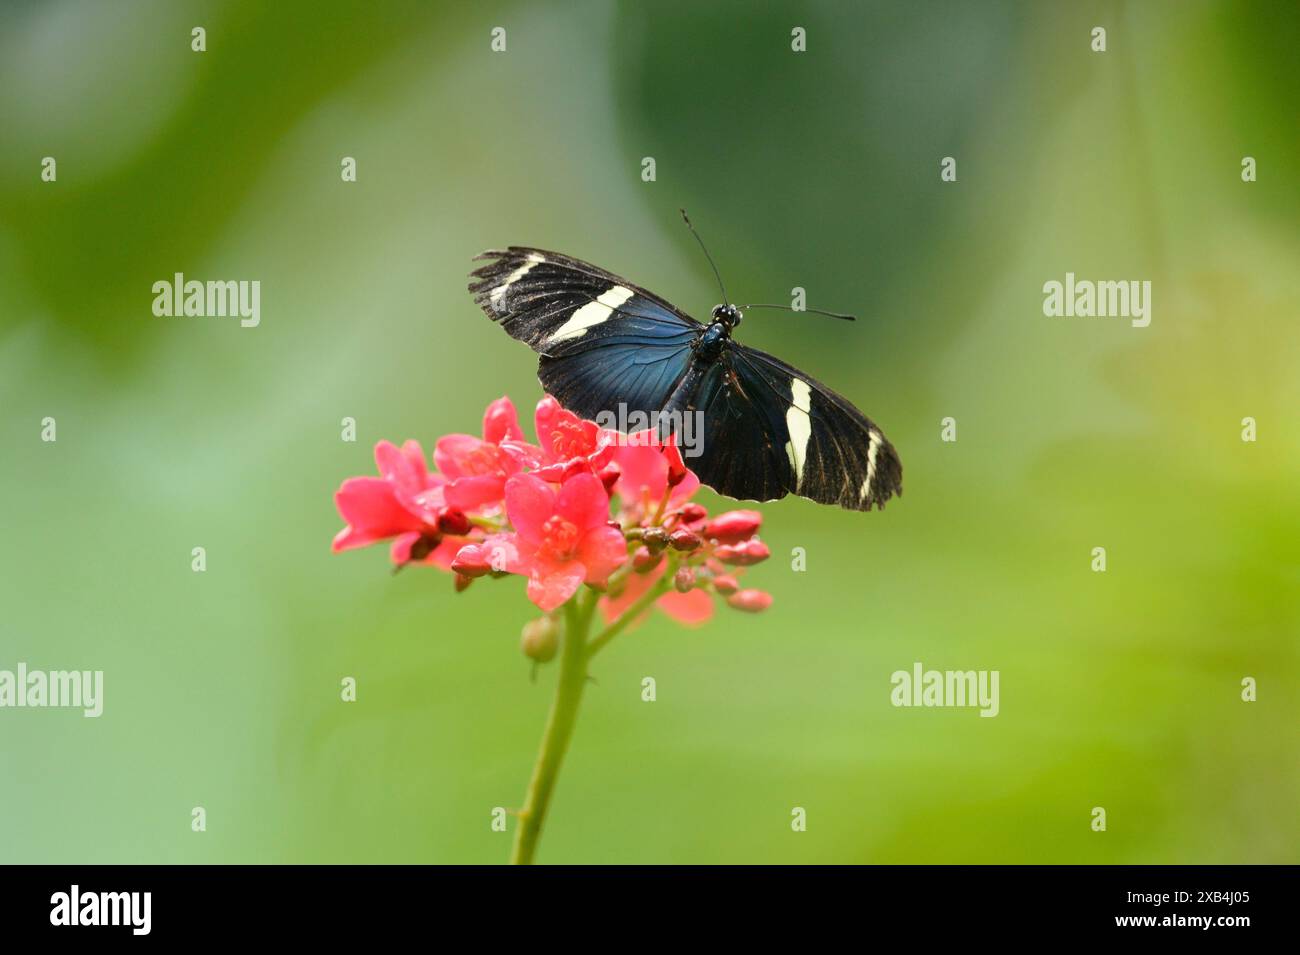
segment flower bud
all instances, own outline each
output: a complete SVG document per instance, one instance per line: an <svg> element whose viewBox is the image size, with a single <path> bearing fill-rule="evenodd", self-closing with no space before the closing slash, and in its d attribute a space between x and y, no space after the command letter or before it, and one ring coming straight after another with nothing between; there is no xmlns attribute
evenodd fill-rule
<svg viewBox="0 0 1300 955"><path fill-rule="evenodd" d="M670 534L669 543L674 550L681 551L689 551L694 550L700 546L702 542L701 538L687 528L682 528Z"/></svg>
<svg viewBox="0 0 1300 955"><path fill-rule="evenodd" d="M695 523L707 517L708 512L704 506L694 502L688 502L679 509L679 512L682 523Z"/></svg>
<svg viewBox="0 0 1300 955"><path fill-rule="evenodd" d="M663 561L663 554L650 551L646 546L638 547L633 556L633 568L636 573L645 574L655 569Z"/></svg>
<svg viewBox="0 0 1300 955"><path fill-rule="evenodd" d="M614 486L617 482L621 475L621 470L617 463L611 463L598 474L598 475L604 486L607 494L611 494Z"/></svg>
<svg viewBox="0 0 1300 955"><path fill-rule="evenodd" d="M447 506L439 509L437 518L439 530L443 533L455 536L462 536L469 533L472 527L468 517L459 509Z"/></svg>
<svg viewBox="0 0 1300 955"><path fill-rule="evenodd" d="M772 596L764 591L756 589L745 589L731 594L727 599L728 605L735 609L752 613L756 613L766 610L772 604Z"/></svg>
<svg viewBox="0 0 1300 955"><path fill-rule="evenodd" d="M558 646L558 625L549 617L542 617L530 621L524 625L521 638L521 648L524 655L538 662L546 663L555 657Z"/></svg>
<svg viewBox="0 0 1300 955"><path fill-rule="evenodd" d="M757 538L731 545L720 545L714 549L714 556L723 563L738 566L749 566L760 562L770 557L770 549Z"/></svg>
<svg viewBox="0 0 1300 955"><path fill-rule="evenodd" d="M724 574L713 577L713 584L714 588L720 595L727 596L734 594L739 588L739 584L737 580L734 576Z"/></svg>
<svg viewBox="0 0 1300 955"><path fill-rule="evenodd" d="M735 544L748 539L759 529L763 516L755 510L735 510L724 513L713 518L706 524L702 534L707 538L716 540L722 544Z"/></svg>
<svg viewBox="0 0 1300 955"><path fill-rule="evenodd" d="M457 552L450 565L451 569L458 574L467 578L475 578L483 576L491 572L492 568L487 556L479 545L473 544L466 544Z"/></svg>
<svg viewBox="0 0 1300 955"><path fill-rule="evenodd" d="M669 541L669 534L664 528L656 526L652 526L644 529L642 533L642 539L649 549L653 552L658 552L668 545Z"/></svg>
<svg viewBox="0 0 1300 955"><path fill-rule="evenodd" d="M683 566L678 569L674 575L673 586L680 593L687 593L695 587L696 583L696 575L694 569L688 566Z"/></svg>

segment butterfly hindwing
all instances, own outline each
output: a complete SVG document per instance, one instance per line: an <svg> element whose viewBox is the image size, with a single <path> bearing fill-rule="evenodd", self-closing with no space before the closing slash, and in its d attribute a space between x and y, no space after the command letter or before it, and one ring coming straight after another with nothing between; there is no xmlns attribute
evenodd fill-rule
<svg viewBox="0 0 1300 955"><path fill-rule="evenodd" d="M770 405L763 416L775 431L789 463L787 491L805 498L862 512L881 507L894 495L902 493L902 465L895 450L872 420L821 382L765 352L732 342L727 355L740 380L750 392L763 391L764 395L753 403ZM774 409L782 413L777 421Z"/></svg>
<svg viewBox="0 0 1300 955"><path fill-rule="evenodd" d="M783 414L760 381L746 381L725 355L705 372L688 410L702 415L701 452L699 457L685 459L685 464L696 472L702 483L721 493L744 500L766 501L784 497L793 481L793 474L781 443L778 415Z"/></svg>

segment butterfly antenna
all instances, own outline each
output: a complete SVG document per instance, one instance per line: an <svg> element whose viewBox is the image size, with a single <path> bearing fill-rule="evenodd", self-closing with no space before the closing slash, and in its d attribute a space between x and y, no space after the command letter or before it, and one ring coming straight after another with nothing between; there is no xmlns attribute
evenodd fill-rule
<svg viewBox="0 0 1300 955"><path fill-rule="evenodd" d="M804 311L846 321L856 321L855 316L847 314L836 313L824 310L813 308L796 309L789 305L777 304L767 304L759 303L740 306L742 311L754 308L771 308L782 309L790 311Z"/></svg>
<svg viewBox="0 0 1300 955"><path fill-rule="evenodd" d="M698 233L694 228L685 210L679 209L683 219L688 228L699 244L713 270L719 285L723 300L724 305L729 303L718 269Z"/></svg>

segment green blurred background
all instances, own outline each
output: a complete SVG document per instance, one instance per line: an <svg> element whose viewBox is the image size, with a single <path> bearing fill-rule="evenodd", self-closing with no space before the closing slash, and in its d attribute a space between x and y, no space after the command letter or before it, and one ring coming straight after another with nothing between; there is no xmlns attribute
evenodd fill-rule
<svg viewBox="0 0 1300 955"><path fill-rule="evenodd" d="M724 612L698 631L656 617L600 656L538 857L545 862L1299 862L1300 314L1296 11L1294 3L493 3L9 2L0 8L0 380L3 426L0 668L103 668L106 714L94 721L67 710L0 710L0 860L10 862L504 862L511 836L490 831L492 807L521 805L554 681L546 667L533 684L517 635L532 612L519 581L481 582L459 597L433 569L391 575L382 549L332 556L333 492L344 477L371 472L373 442L477 430L484 404L506 392L527 412L538 397L533 354L486 321L464 289L472 255L488 247L532 243L596 261L701 316L717 301L711 274L676 214L689 208L737 299L783 301L800 285L814 305L858 312L858 324L756 311L741 333L848 395L885 428L904 460L906 495L882 513L852 514L793 499L762 508L775 558L748 576L777 597L765 616ZM1069 270L1083 278L1152 280L1153 323L1043 317L1041 286ZM889 676L912 666L1001 671L1001 714L891 707ZM154 318L151 285L181 270L192 278L261 280L261 327L215 318ZM958 182L939 181L941 157L958 158ZM339 702L342 677L358 679L358 702ZM1090 51L1091 27L1108 28L1108 52ZM58 182L40 181L41 157L57 158ZM207 28L207 53L190 51L191 27ZM1092 547L1107 547L1109 571L1091 572ZM358 182L341 182L341 157L357 158ZM791 52L791 27L807 28L807 53ZM489 51L492 27L507 28L507 52ZM1257 158L1259 182L1241 182L1244 155ZM1240 440L1242 417L1258 419L1259 441ZM642 677L656 677L658 702L640 701ZM57 418L57 443L39 440L43 417ZM791 807L807 809L808 831L791 832ZM344 416L358 420L357 443L339 440ZM944 416L958 420L958 441L939 441ZM807 572L791 572L791 548L807 548ZM207 832L191 832L191 807L207 809ZM1244 676L1258 680L1258 702L1240 701ZM192 547L207 548L207 572L191 572ZM1108 831L1090 830L1092 807L1107 808ZM641 157L656 157L657 182L641 181Z"/></svg>

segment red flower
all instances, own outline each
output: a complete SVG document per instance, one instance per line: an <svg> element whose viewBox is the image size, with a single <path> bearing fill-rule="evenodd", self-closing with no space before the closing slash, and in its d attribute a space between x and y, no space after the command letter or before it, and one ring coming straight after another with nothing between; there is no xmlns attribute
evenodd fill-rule
<svg viewBox="0 0 1300 955"><path fill-rule="evenodd" d="M466 510L475 509L501 504L507 479L522 469L521 461L502 446L503 442L521 441L523 435L518 423L516 410L507 396L490 403L484 415L482 439L465 434L452 434L440 438L435 446L434 460L440 470L450 482L446 491L447 503Z"/></svg>
<svg viewBox="0 0 1300 955"><path fill-rule="evenodd" d="M628 558L627 545L622 533L609 525L609 500L600 479L589 473L580 473L566 480L557 494L547 482L532 474L518 474L510 478L505 487L506 512L516 531L513 543L516 550L507 571L528 575L528 596L541 610L550 611L567 601L583 582L600 585Z"/></svg>
<svg viewBox="0 0 1300 955"><path fill-rule="evenodd" d="M418 530L431 523L436 524L438 506L443 506L441 475L429 475L420 444L412 439L399 448L384 440L375 446L375 459L381 477L359 477L346 480L334 497L339 511L348 526L335 537L332 548L336 552L368 545L409 530Z"/></svg>
<svg viewBox="0 0 1300 955"><path fill-rule="evenodd" d="M335 496L336 505L347 526L335 536L332 547L335 553L395 538L391 550L392 560L400 564L413 560L447 566L461 544L465 543L465 537L443 537L444 526L452 525L454 530L463 529L464 515L447 507L444 497L445 481L441 475L428 471L421 445L412 439L399 448L387 441L378 442L374 451L380 477L358 477L345 480Z"/></svg>
<svg viewBox="0 0 1300 955"><path fill-rule="evenodd" d="M459 433L439 439L433 456L442 473L430 470L419 443L410 440L400 448L384 440L374 448L379 476L345 480L335 499L346 526L333 541L337 552L391 539L391 557L396 563L429 562L453 571L458 593L478 578L514 573L527 577L527 597L548 613L569 600L584 582L604 592L599 607L609 621L623 614L652 587L662 588L670 571L672 587L653 604L678 621L692 626L712 618L715 594L736 609L757 613L771 605L769 593L741 587L737 577L744 568L770 557L770 549L756 536L762 516L755 510L733 510L710 519L705 507L689 500L700 485L672 440L662 443L654 429L625 436L582 420L546 395L535 408L538 445L525 443L513 404L505 396L491 403L484 414L481 438ZM619 500L618 520L610 520L610 499Z"/></svg>
<svg viewBox="0 0 1300 955"><path fill-rule="evenodd" d="M518 438L505 443L505 447L517 460L529 467L533 474L544 480L557 483L574 474L601 470L614 454L612 434L600 430L593 422L584 421L574 414L562 408L556 400L548 395L539 401L536 407L534 422L539 444L531 445Z"/></svg>

